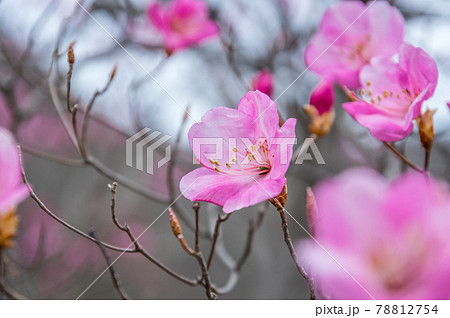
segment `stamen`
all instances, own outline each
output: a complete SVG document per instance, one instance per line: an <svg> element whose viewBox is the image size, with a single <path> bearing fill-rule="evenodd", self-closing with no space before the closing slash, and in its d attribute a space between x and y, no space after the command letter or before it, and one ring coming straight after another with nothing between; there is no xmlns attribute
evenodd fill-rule
<svg viewBox="0 0 450 318"><path fill-rule="evenodd" d="M231 169L231 165L227 162L226 164L227 168Z"/></svg>
<svg viewBox="0 0 450 318"><path fill-rule="evenodd" d="M213 168L216 169L214 170L220 173L221 172L217 167Z"/></svg>
<svg viewBox="0 0 450 318"><path fill-rule="evenodd" d="M367 86L371 86L371 82L369 81L367 81Z"/></svg>

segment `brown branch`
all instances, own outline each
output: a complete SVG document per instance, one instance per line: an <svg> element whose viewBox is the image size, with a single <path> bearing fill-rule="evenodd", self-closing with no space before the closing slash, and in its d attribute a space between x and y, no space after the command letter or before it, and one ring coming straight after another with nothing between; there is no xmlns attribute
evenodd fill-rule
<svg viewBox="0 0 450 318"><path fill-rule="evenodd" d="M86 165L84 161L80 159L76 159L66 158L47 153L24 145L21 145L21 149L25 152L31 155L45 160L64 165L68 166L77 167L83 167Z"/></svg>
<svg viewBox="0 0 450 318"><path fill-rule="evenodd" d="M117 219L115 207L116 207L116 203L117 183L115 182L109 185L111 192L111 214L113 222L117 228L126 233L135 247L134 250L141 255L171 276L180 281L188 285L193 286L197 286L198 282L184 277L170 269L161 263L147 252L138 241L139 237L137 238L133 235L131 229L126 223L122 225Z"/></svg>
<svg viewBox="0 0 450 318"><path fill-rule="evenodd" d="M226 221L230 218L231 214L227 214L222 218L219 212L218 217L215 226L213 236L213 240L210 251L207 263L207 268L209 269L211 265L212 261L215 251L216 244L220 234L220 227L222 223Z"/></svg>
<svg viewBox="0 0 450 318"><path fill-rule="evenodd" d="M425 156L424 167L424 171L428 171L429 169L430 160L431 154L431 148L426 148L425 151Z"/></svg>
<svg viewBox="0 0 450 318"><path fill-rule="evenodd" d="M80 149L86 156L87 152L87 136L91 111L94 105L97 98L102 95L107 91L111 84L115 76L117 69L117 65L116 67L115 65L110 74L108 82L106 84L102 90L97 90L92 97L87 107L82 120L82 126L81 145L81 149Z"/></svg>
<svg viewBox="0 0 450 318"><path fill-rule="evenodd" d="M229 277L226 283L221 287L213 286L213 291L219 294L225 294L230 292L234 288L238 281L240 276L240 271L250 255L255 233L260 227L262 223L264 217L267 212L268 208L268 204L266 203L261 206L256 220L249 220L249 230L247 234L247 238L244 250L240 257L231 270Z"/></svg>
<svg viewBox="0 0 450 318"><path fill-rule="evenodd" d="M97 241L87 234L66 222L60 218L52 212L46 206L39 198L35 193L31 187L27 179L24 168L23 163L21 151L19 145L19 157L21 169L22 179L24 183L27 187L29 191L29 195L44 212L59 223L73 232L93 242L98 244L98 243L102 244L106 248L120 252L131 253L135 253L135 250L131 250L127 248L122 248L118 247L99 241Z"/></svg>
<svg viewBox="0 0 450 318"><path fill-rule="evenodd" d="M300 274L306 281L308 285L310 292L310 299L312 300L316 299L314 283L305 270L298 261L297 255L291 239L286 218L285 210L283 204L280 203L277 198L274 198L273 201L276 205L277 210L280 215L282 228L285 242L287 246L292 259L297 269Z"/></svg>
<svg viewBox="0 0 450 318"><path fill-rule="evenodd" d="M179 205L177 200L176 200L174 179L174 168L177 162L179 146L183 135L184 128L187 122L189 115L190 108L188 105L185 112L183 116L182 122L178 129L176 139L172 148L171 154L171 158L172 158L168 164L167 177L167 181L169 196L169 201L174 203L174 210L181 210L184 208L180 205ZM178 213L178 216L181 220L190 230L195 231L195 227L191 223L185 216L183 213ZM210 236L208 231L199 227L198 230L198 234L203 237L209 238Z"/></svg>
<svg viewBox="0 0 450 318"><path fill-rule="evenodd" d="M118 272L115 269L109 255L107 251L102 245L103 244L98 243L98 239L95 230L91 230L89 234L96 240L97 244L103 255L109 270L113 285L119 294L122 300L129 300L131 299L127 294L123 288L122 285Z"/></svg>
<svg viewBox="0 0 450 318"><path fill-rule="evenodd" d="M384 145L390 150L400 159L406 164L412 168L413 169L419 172L424 172L423 170L419 168L410 161L399 151L391 144L387 142L383 142Z"/></svg>
<svg viewBox="0 0 450 318"><path fill-rule="evenodd" d="M206 295L208 299L213 300L217 299L217 296L213 292L212 286L210 280L208 270L201 251L197 243L195 249L190 248L184 237L180 224L173 210L170 208L169 213L171 227L174 235L178 240L183 249L188 255L192 256L196 259L200 266L202 274L202 279L198 281L205 289Z"/></svg>

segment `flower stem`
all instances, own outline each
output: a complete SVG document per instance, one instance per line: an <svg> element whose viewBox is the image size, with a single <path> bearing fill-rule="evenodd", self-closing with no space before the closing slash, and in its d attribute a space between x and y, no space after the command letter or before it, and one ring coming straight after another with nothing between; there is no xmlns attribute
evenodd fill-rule
<svg viewBox="0 0 450 318"><path fill-rule="evenodd" d="M290 253L292 259L298 271L301 275L306 281L308 285L310 293L310 300L316 300L315 288L312 279L308 275L303 267L299 264L296 252L291 239L286 218L285 209L279 203L276 208L280 215L282 228L284 236L284 239Z"/></svg>
<svg viewBox="0 0 450 318"><path fill-rule="evenodd" d="M402 153L397 150L394 146L387 142L383 142L385 146L389 149L399 158L406 164L412 168L413 169L419 172L424 172L423 170L419 168L406 158Z"/></svg>

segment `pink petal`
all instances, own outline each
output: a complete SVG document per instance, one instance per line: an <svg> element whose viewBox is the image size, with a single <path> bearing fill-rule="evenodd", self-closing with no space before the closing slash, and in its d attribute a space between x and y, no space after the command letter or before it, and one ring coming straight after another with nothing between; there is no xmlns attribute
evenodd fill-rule
<svg viewBox="0 0 450 318"><path fill-rule="evenodd" d="M272 145L270 151L274 156L270 173L271 178L277 178L284 177L289 167L290 162L292 158L293 146L295 143L296 138L295 131L296 119L290 117L278 131L275 138L271 141Z"/></svg>
<svg viewBox="0 0 450 318"><path fill-rule="evenodd" d="M364 168L355 168L346 171L334 179L320 183L314 190L317 203L318 215L316 226L317 239L324 244L328 242L336 246L346 246L355 250L355 251L364 250L370 242L378 240L378 236L367 236L367 229L384 228L384 220L379 218L379 212L382 206L382 198L386 191L387 187L385 180L374 171ZM345 204L342 203L343 198L346 198ZM384 235L381 232L375 234ZM355 211L365 211L358 213Z"/></svg>
<svg viewBox="0 0 450 318"><path fill-rule="evenodd" d="M405 30L405 21L401 13L397 8L392 6L387 1L378 1L365 13L368 14L371 32L370 31L371 41L370 40L371 46L372 56L385 56L387 57L392 56L398 53L403 42Z"/></svg>
<svg viewBox="0 0 450 318"><path fill-rule="evenodd" d="M158 2L154 2L149 5L147 13L150 20L155 27L161 30L165 29L165 24L163 16L163 10L161 6Z"/></svg>
<svg viewBox="0 0 450 318"><path fill-rule="evenodd" d="M241 100L238 106L238 110L249 115L252 120L251 123L255 130L254 140L258 140L260 138L270 138L275 136L277 132L279 123L279 118L276 106L269 96L258 91L248 92Z"/></svg>
<svg viewBox="0 0 450 318"><path fill-rule="evenodd" d="M344 103L343 107L356 121L370 130L374 137L382 141L388 142L401 140L406 137L412 132L413 128L412 120L409 120L409 116L403 119L391 115L365 102L353 102L349 103Z"/></svg>
<svg viewBox="0 0 450 318"><path fill-rule="evenodd" d="M357 255L326 245L322 247L315 242L301 240L296 247L299 261L305 268L309 275L313 277L316 288L320 298L326 300L330 299L337 300L351 299L354 300L367 300L372 299L370 295L379 296L374 293L375 287L371 282L371 273L365 268L362 260Z"/></svg>
<svg viewBox="0 0 450 318"><path fill-rule="evenodd" d="M255 130L256 124L252 125L253 118L247 114L238 110L225 107L216 107L207 112L202 118L202 121L193 125L190 129L188 135L190 146L193 151L195 156L199 159L201 164L214 170L214 166L210 163L210 159L217 160L224 166L229 162L234 154L231 148L246 149L242 138L247 138L254 142ZM214 156L208 154L219 154Z"/></svg>
<svg viewBox="0 0 450 318"><path fill-rule="evenodd" d="M343 86L346 86L351 89L355 89L361 87L359 76L359 72L364 63L355 59L351 60L346 58L342 58L341 55L348 55L350 54L348 49L335 46L330 46L331 42L319 34L315 34L312 38L305 51L305 63L309 69L313 71L325 79L329 81L335 82Z"/></svg>
<svg viewBox="0 0 450 318"><path fill-rule="evenodd" d="M232 176L220 173L207 168L200 168L191 172L183 177L180 183L180 189L184 196L192 201L203 201L213 203L217 205L222 206L225 213L229 213L261 202L276 196L281 192L286 182L284 177L276 179L269 179L267 175L256 177L257 183L252 177L246 176Z"/></svg>
<svg viewBox="0 0 450 318"><path fill-rule="evenodd" d="M407 43L404 43L401 49L399 60L401 67L407 72L410 85L409 86L410 91L415 93L416 95L420 94L424 89L430 85L430 89L424 99L429 99L434 93L438 80L438 69L435 60L422 49L421 48L417 48Z"/></svg>

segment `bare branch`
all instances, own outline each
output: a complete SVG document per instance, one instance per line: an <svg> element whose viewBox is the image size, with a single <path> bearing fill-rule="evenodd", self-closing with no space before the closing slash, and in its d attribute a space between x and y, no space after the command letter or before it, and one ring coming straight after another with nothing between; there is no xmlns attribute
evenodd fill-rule
<svg viewBox="0 0 450 318"><path fill-rule="evenodd" d="M119 276L112 263L109 255L107 251L103 246L102 244L98 243L99 241L96 232L92 229L89 234L95 239L103 255L109 270L114 287L116 289L120 296L122 300L129 300L131 299L124 290Z"/></svg>

